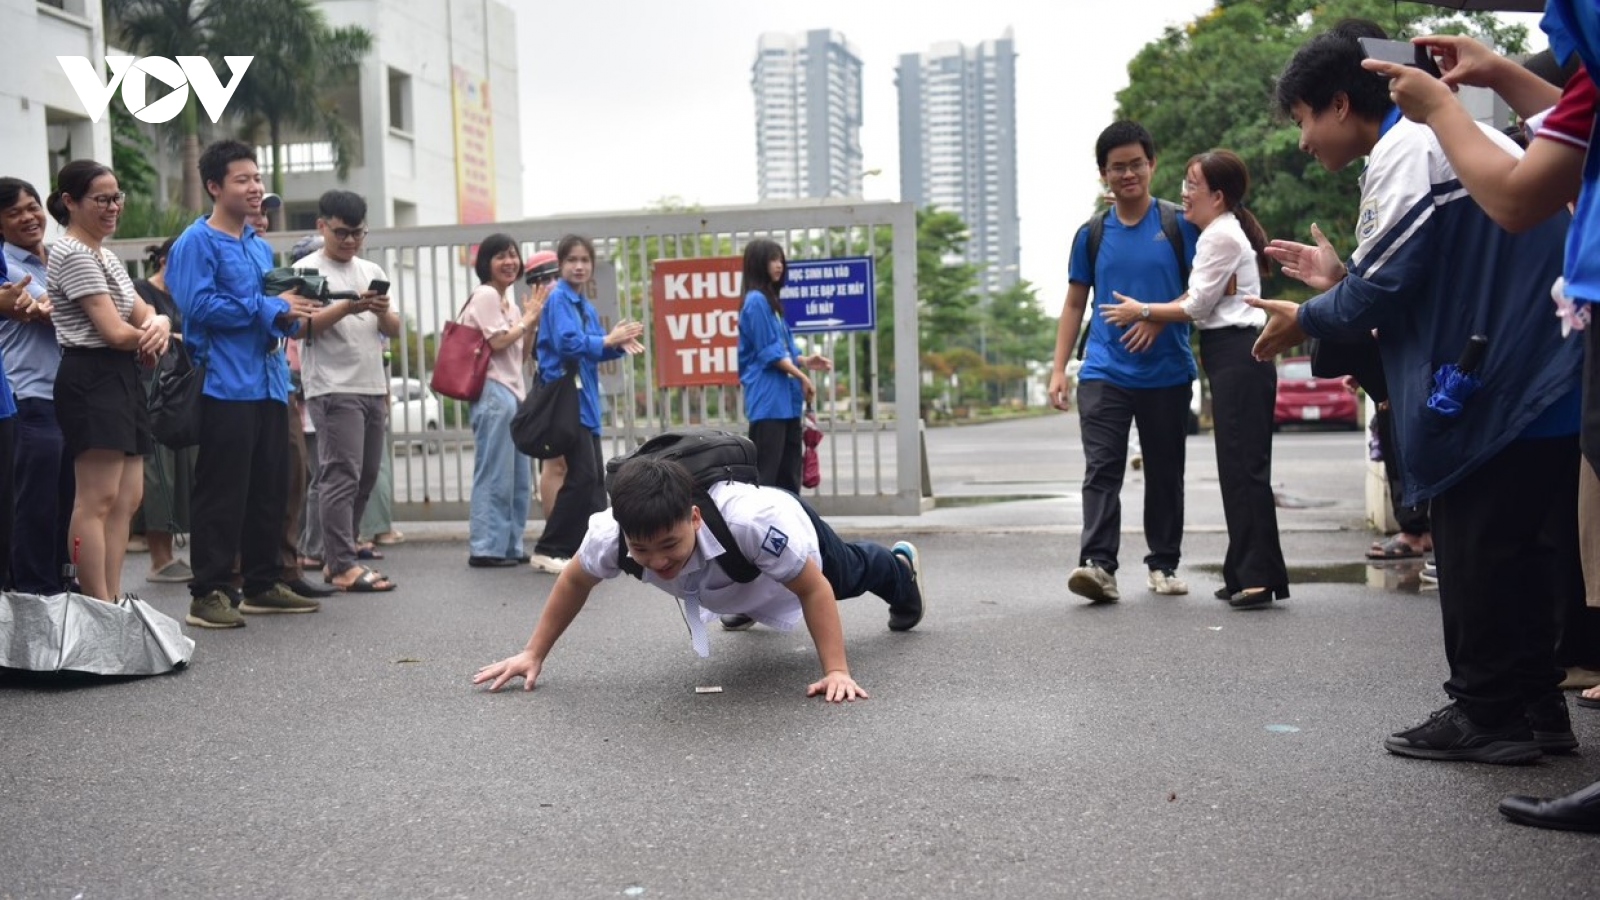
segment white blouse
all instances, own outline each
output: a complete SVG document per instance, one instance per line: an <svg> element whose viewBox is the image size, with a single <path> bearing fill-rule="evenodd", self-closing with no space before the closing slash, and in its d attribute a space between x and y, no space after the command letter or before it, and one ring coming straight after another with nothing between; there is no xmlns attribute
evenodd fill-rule
<svg viewBox="0 0 1600 900"><path fill-rule="evenodd" d="M1265 312L1246 305L1242 297L1260 295L1261 281L1256 254L1233 212L1224 212L1207 226L1199 237L1183 307L1200 330L1234 327L1262 327L1266 319ZM1233 293L1225 293L1234 278Z"/></svg>

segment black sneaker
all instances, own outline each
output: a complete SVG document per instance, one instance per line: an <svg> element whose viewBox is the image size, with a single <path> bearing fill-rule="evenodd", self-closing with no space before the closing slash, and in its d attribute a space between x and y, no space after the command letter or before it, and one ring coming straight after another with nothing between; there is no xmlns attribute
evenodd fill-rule
<svg viewBox="0 0 1600 900"><path fill-rule="evenodd" d="M891 549L891 554L910 570L916 595L913 601L890 607L888 626L893 631L909 631L922 621L925 609L924 586L919 555L916 547L908 541L898 541Z"/></svg>
<svg viewBox="0 0 1600 900"><path fill-rule="evenodd" d="M1525 713L1533 737L1543 753L1554 755L1570 754L1578 749L1579 742L1572 730L1570 716L1564 695L1559 692L1553 692L1527 705Z"/></svg>
<svg viewBox="0 0 1600 900"><path fill-rule="evenodd" d="M1540 758L1542 751L1526 721L1522 720L1500 728L1487 728L1474 723L1454 702L1435 712L1424 722L1410 729L1391 735L1383 744L1390 753L1416 758L1440 761L1465 761L1505 765L1531 763Z"/></svg>
<svg viewBox="0 0 1600 900"><path fill-rule="evenodd" d="M741 614L724 614L719 617L722 628L727 631L743 631L754 627L755 621L752 617Z"/></svg>

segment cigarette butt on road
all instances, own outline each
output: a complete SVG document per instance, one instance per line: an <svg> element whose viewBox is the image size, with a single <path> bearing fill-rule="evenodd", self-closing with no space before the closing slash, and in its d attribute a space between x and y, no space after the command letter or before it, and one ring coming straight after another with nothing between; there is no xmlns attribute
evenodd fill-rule
<svg viewBox="0 0 1600 900"><path fill-rule="evenodd" d="M698 686L694 689L696 694L711 694L724 692L721 686Z"/></svg>

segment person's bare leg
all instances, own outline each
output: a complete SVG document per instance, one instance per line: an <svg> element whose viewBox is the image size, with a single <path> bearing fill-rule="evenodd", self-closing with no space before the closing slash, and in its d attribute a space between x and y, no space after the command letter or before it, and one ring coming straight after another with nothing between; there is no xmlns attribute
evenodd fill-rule
<svg viewBox="0 0 1600 900"><path fill-rule="evenodd" d="M147 541L150 558L150 571L153 575L168 565L174 560L173 541L173 534L166 532L147 530L145 536Z"/></svg>
<svg viewBox="0 0 1600 900"><path fill-rule="evenodd" d="M121 476L116 496L109 510L105 526L104 559L106 583L109 593L105 599L115 599L121 595L120 582L127 549L130 524L142 501L143 495L143 461L141 457L122 455Z"/></svg>
<svg viewBox="0 0 1600 900"><path fill-rule="evenodd" d="M109 450L88 450L80 454L74 461L76 492L69 525L69 556L76 566L79 586L84 595L108 601L114 598L107 575L107 527L122 481L122 453ZM119 567L125 551L131 515L121 521L120 550L117 560Z"/></svg>
<svg viewBox="0 0 1600 900"><path fill-rule="evenodd" d="M567 472L567 467L564 457L556 457L544 461L540 467L539 490L542 511L545 520L549 519L553 510L556 497L560 490Z"/></svg>

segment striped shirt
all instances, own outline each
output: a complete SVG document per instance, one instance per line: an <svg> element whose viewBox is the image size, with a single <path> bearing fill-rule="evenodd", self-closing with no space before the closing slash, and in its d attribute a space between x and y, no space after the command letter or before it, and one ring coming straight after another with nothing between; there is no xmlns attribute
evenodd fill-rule
<svg viewBox="0 0 1600 900"><path fill-rule="evenodd" d="M118 258L108 249L103 248L97 253L68 235L51 246L46 280L49 298L54 308L51 317L61 347L92 348L107 347L108 343L95 327L81 301L97 295L109 295L123 321L129 322L137 295L130 277Z"/></svg>

